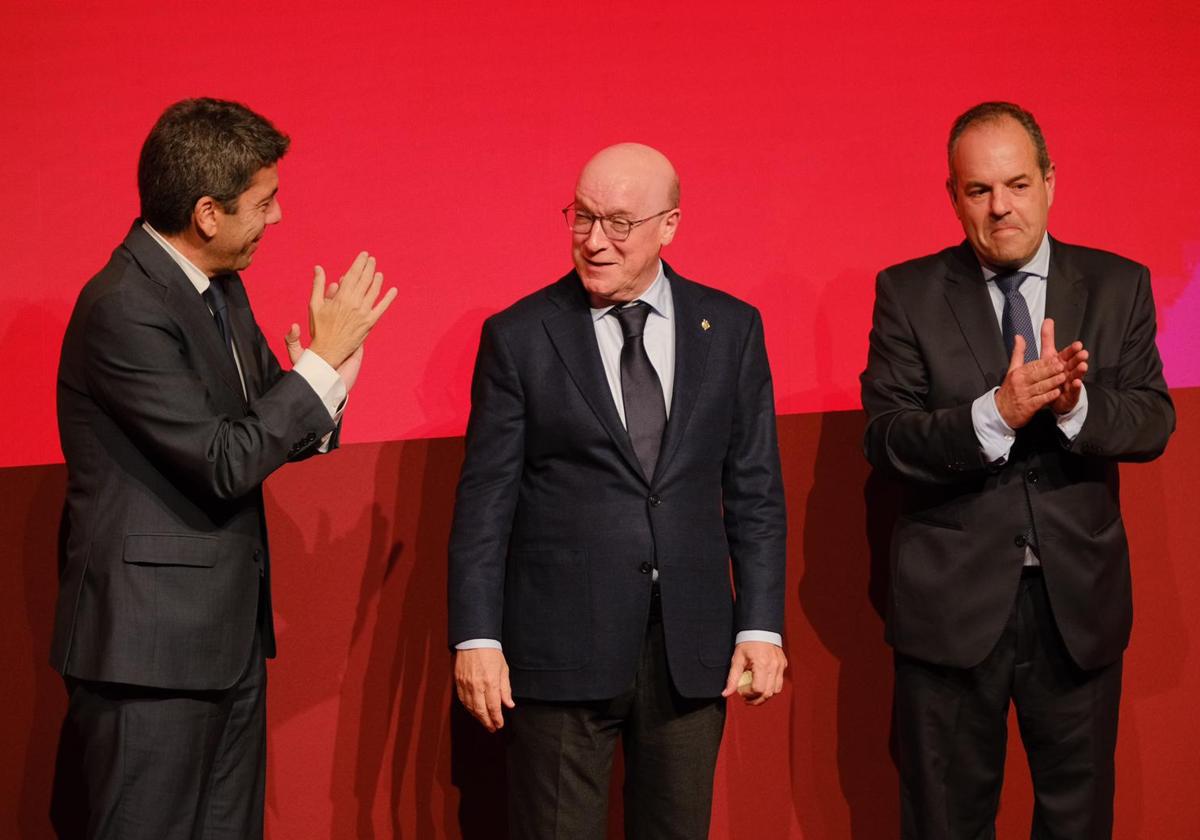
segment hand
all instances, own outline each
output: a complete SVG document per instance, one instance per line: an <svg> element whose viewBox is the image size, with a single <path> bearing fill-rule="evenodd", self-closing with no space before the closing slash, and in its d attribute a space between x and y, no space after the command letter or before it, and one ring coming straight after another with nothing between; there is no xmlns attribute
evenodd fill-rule
<svg viewBox="0 0 1200 840"><path fill-rule="evenodd" d="M284 338L285 343L291 364L294 366L302 355L305 349L300 342L301 335L299 323L293 323ZM326 299L332 298L336 293L339 285L336 281L326 286L325 295ZM312 329L312 323L310 318L310 334Z"/></svg>
<svg viewBox="0 0 1200 840"><path fill-rule="evenodd" d="M728 698L738 691L738 684L744 671L753 671L753 678L749 690L743 690L742 693L748 705L760 705L768 699L782 691L784 673L787 667L787 661L782 648L769 642L744 642L736 645L731 661L731 665L726 684L721 696Z"/></svg>
<svg viewBox="0 0 1200 840"><path fill-rule="evenodd" d="M376 261L366 252L361 252L341 279L334 294L327 297L324 271L319 265L314 268L313 288L309 306L311 328L313 339L309 349L321 356L331 367L338 369L361 345L375 324L399 293L394 286L380 298L383 274L375 271Z"/></svg>
<svg viewBox="0 0 1200 840"><path fill-rule="evenodd" d="M1082 380L1088 369L1087 361L1089 354L1080 341L1076 341L1060 351L1055 351L1054 330L1054 323L1052 319L1045 319L1042 328L1042 358L1047 359L1056 356L1062 361L1067 378L1060 390L1062 394L1050 404L1052 411L1058 415L1064 415L1073 409L1077 403L1083 386Z"/></svg>
<svg viewBox="0 0 1200 840"><path fill-rule="evenodd" d="M1009 367L1003 383L995 396L995 404L1004 422L1014 430L1024 427L1038 411L1060 397L1062 393L1061 387L1066 380L1065 365L1057 353L1024 364L1025 339L1018 335L1015 339ZM1046 339L1048 323L1052 341L1053 321L1047 318L1042 327L1043 347Z"/></svg>
<svg viewBox="0 0 1200 840"><path fill-rule="evenodd" d="M347 392L351 391L357 379L361 367L365 344L360 344L358 348L348 357L336 371L340 377Z"/></svg>
<svg viewBox="0 0 1200 840"><path fill-rule="evenodd" d="M510 709L515 708L509 680L509 669L502 651L492 648L456 650L455 657L454 675L458 699L469 712L482 723L489 732L494 732L504 726L502 706Z"/></svg>

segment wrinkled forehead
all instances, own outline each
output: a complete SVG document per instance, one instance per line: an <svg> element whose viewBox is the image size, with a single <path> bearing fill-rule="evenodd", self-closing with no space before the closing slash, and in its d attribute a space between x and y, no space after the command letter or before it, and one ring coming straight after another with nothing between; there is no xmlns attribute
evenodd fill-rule
<svg viewBox="0 0 1200 840"><path fill-rule="evenodd" d="M665 202L668 188L651 173L608 168L588 167L582 172L576 185L575 200L582 208L606 215L621 212L633 214L656 212L665 208L656 206L652 211L646 208Z"/></svg>

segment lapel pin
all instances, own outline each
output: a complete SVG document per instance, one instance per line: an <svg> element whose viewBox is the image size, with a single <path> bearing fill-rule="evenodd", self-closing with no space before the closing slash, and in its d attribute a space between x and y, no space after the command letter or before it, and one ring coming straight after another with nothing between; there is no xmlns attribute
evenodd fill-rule
<svg viewBox="0 0 1200 840"><path fill-rule="evenodd" d="M704 331L708 331L711 327L710 322L706 319L702 319L700 323L701 326Z"/></svg>

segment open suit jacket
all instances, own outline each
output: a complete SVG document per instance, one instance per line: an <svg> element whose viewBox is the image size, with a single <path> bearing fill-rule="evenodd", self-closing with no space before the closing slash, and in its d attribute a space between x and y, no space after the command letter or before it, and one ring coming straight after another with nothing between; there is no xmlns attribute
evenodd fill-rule
<svg viewBox="0 0 1200 840"><path fill-rule="evenodd" d="M574 272L486 320L474 374L466 456L458 489L450 551L449 620L451 645L470 638L501 639L515 695L538 699L579 701L614 697L632 684L647 629L652 566L659 567L664 630L671 676L683 696L718 696L727 676L735 631L748 629L782 632L786 526L771 380L758 311L725 293L690 282L666 267L674 301L676 362L672 404L654 477L644 476L607 384L585 293Z"/></svg>
<svg viewBox="0 0 1200 840"><path fill-rule="evenodd" d="M141 228L139 219L107 264L82 290L66 330L58 373L57 402L60 437L69 473L60 555L60 580L51 661L59 672L78 678L186 690L221 689L234 684L248 661L257 619L261 616L264 653L275 655L269 591L269 568L261 482L283 462L311 453L334 424L321 400L298 374L282 372L253 317L240 278L227 280L229 320L245 378L246 400L236 369L202 297L170 256Z"/></svg>
<svg viewBox="0 0 1200 840"><path fill-rule="evenodd" d="M1054 320L1058 348L1080 339L1090 354L1085 382L1088 402L1086 422L1073 442L1061 435L1048 408L1018 433L1008 459L1001 465L985 463L971 419L971 402L1004 379L1009 360L978 261L967 243L887 269L879 275L867 367L862 377L862 402L869 416L864 445L871 464L897 472L904 482L903 506L891 542L891 588L887 624L888 640L899 652L935 663L969 668L983 660L998 640L1015 599L1030 517L1055 618L1070 654L1081 668L1095 668L1117 660L1128 642L1132 618L1128 548L1119 505L1118 461L1147 461L1162 453L1176 421L1155 344L1155 312L1147 268L1113 254L1052 241L1045 316Z"/></svg>

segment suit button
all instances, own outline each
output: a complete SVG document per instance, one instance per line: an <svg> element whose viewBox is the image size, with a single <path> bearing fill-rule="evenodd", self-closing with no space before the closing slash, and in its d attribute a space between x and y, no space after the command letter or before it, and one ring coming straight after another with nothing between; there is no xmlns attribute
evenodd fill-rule
<svg viewBox="0 0 1200 840"><path fill-rule="evenodd" d="M639 571L644 574L649 574L652 572L653 568L652 564L648 561L644 561L639 567Z"/></svg>
<svg viewBox="0 0 1200 840"><path fill-rule="evenodd" d="M657 495L653 495L649 497L648 501L651 507L657 507L661 505L662 501L661 497Z"/></svg>
<svg viewBox="0 0 1200 840"><path fill-rule="evenodd" d="M255 563L260 563L262 558L262 551L256 548L253 552L253 559Z"/></svg>
<svg viewBox="0 0 1200 840"><path fill-rule="evenodd" d="M1027 544L1027 537L1023 534L1018 534L1014 539L1014 544L1020 548L1024 548Z"/></svg>
<svg viewBox="0 0 1200 840"><path fill-rule="evenodd" d="M1037 484L1039 480L1039 475L1037 470L1032 469L1026 472L1026 477L1027 481L1032 484Z"/></svg>

